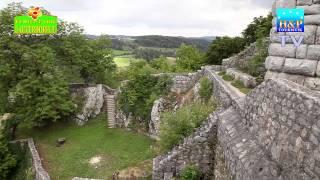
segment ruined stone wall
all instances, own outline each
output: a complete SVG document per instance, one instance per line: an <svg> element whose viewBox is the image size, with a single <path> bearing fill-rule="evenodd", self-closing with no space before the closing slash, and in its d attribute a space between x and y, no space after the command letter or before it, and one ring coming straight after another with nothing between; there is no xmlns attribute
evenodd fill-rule
<svg viewBox="0 0 320 180"><path fill-rule="evenodd" d="M266 59L265 66L268 71L264 79L273 78L284 78L315 90L320 90L320 62L319 64L320 56L320 0L277 0L273 6L273 27L270 32L270 37L271 43L268 50L270 56ZM305 9L305 32L303 33L282 32L280 33L276 32L276 8L294 8L296 7ZM290 38L288 38L284 47L281 47L281 42L280 35L297 36L303 35L304 39L300 47L296 48Z"/></svg>
<svg viewBox="0 0 320 180"><path fill-rule="evenodd" d="M320 94L286 80L274 79L270 79L262 84L246 97L244 115L246 119L246 123L249 127L251 133L256 137L259 144L270 156L272 160L278 163L282 170L281 175L290 179L320 179L320 151L319 147L320 137Z"/></svg>
<svg viewBox="0 0 320 180"><path fill-rule="evenodd" d="M183 74L179 74L173 77L173 84L171 88L172 93L173 92L180 93L184 93L191 89L195 84L202 76L202 71L200 70L198 71L193 73Z"/></svg>
<svg viewBox="0 0 320 180"><path fill-rule="evenodd" d="M35 180L49 180L51 179L47 171L43 168L42 164L41 159L37 150L35 146L34 142L32 138L28 138L30 139L25 139L14 141L9 142L12 143L22 143L27 145L29 150L28 149L28 153L30 153L32 162L32 166L33 172L35 176Z"/></svg>
<svg viewBox="0 0 320 180"><path fill-rule="evenodd" d="M209 115L209 118L204 122L202 126L195 130L193 134L186 138L184 140L182 143L166 154L154 158L153 163L153 172L152 179L155 180L169 179L174 176L179 176L179 173L188 165L197 165L201 171L206 177L208 179L213 177L214 154L213 147L216 143L215 143L217 123L217 117L215 113Z"/></svg>

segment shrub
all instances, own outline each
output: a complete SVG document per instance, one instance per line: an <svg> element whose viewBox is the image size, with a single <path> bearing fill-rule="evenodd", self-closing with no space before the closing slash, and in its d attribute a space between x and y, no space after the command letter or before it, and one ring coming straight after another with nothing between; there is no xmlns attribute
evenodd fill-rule
<svg viewBox="0 0 320 180"><path fill-rule="evenodd" d="M195 128L199 127L206 118L208 117L209 113L213 112L217 106L217 103L213 101L212 103L211 101L206 104L198 102L184 106L179 109L175 112L174 111L162 113L161 117L160 134L160 139L159 143L161 151L166 151L172 148L182 140L193 132Z"/></svg>
<svg viewBox="0 0 320 180"><path fill-rule="evenodd" d="M198 167L194 166L189 166L191 165L187 166L182 170L182 171L180 176L181 180L199 180L201 177L201 173Z"/></svg>
<svg viewBox="0 0 320 180"><path fill-rule="evenodd" d="M10 172L16 165L16 161L15 156L13 156L9 150L7 143L2 139L0 141L0 179L7 179L8 176Z"/></svg>
<svg viewBox="0 0 320 180"><path fill-rule="evenodd" d="M200 82L200 86L199 93L200 97L207 102L211 98L213 89L213 85L212 81L207 78L202 78Z"/></svg>
<svg viewBox="0 0 320 180"><path fill-rule="evenodd" d="M222 76L226 74L226 71L222 71L217 74L220 76Z"/></svg>
<svg viewBox="0 0 320 180"><path fill-rule="evenodd" d="M226 74L221 77L226 81L230 81L234 80L234 77L230 75Z"/></svg>
<svg viewBox="0 0 320 180"><path fill-rule="evenodd" d="M130 112L133 115L134 119L139 119L143 121L147 129L149 121L153 102L157 99L162 95L164 95L168 93L171 82L171 78L168 76L161 76L157 77L153 76L148 73L143 74L133 74L133 77L125 86L121 87L121 94L119 95L118 102L119 106L123 112L128 116ZM135 123L137 122L132 122Z"/></svg>

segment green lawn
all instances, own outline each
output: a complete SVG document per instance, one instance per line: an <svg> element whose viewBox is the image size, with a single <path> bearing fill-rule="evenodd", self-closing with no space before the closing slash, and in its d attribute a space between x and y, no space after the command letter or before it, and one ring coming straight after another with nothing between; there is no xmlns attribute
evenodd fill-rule
<svg viewBox="0 0 320 180"><path fill-rule="evenodd" d="M130 65L130 60L131 62L130 58L126 57L115 57L114 60L115 64L116 62L117 67L126 67Z"/></svg>
<svg viewBox="0 0 320 180"><path fill-rule="evenodd" d="M106 126L106 118L97 118L86 125L82 127L77 126L73 124L59 124L49 128L33 130L21 129L19 137L21 138L30 137L34 138L42 158L44 159L44 165L53 179L62 180L66 180L76 176L81 177L95 178L110 179L110 177L114 171L123 169L130 166L134 166L147 159L151 159L154 155L150 147L155 142L148 137L121 129L108 129ZM95 167L89 164L89 160L95 156L101 156L102 158L101 162ZM66 143L60 147L56 147L56 140L62 137L66 137Z"/></svg>

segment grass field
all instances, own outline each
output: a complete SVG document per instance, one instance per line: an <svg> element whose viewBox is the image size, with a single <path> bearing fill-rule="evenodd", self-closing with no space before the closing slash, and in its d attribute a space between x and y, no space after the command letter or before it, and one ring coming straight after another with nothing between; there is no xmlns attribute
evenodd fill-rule
<svg viewBox="0 0 320 180"><path fill-rule="evenodd" d="M109 179L113 172L117 170L121 170L131 166L134 166L144 161L152 158L154 154L150 148L150 147L154 142L148 137L124 130L125 129L108 129L106 126L106 119L101 117L90 122L86 125L82 127L77 126L73 124L59 124L49 128L34 130L22 129L21 128L19 138L33 137L40 153L45 167L49 172L52 179L61 180L71 179L73 177L79 177L96 178ZM66 137L66 143L60 147L56 147L56 140L62 137ZM101 161L93 166L93 165L88 162L95 156L101 157Z"/></svg>
<svg viewBox="0 0 320 180"><path fill-rule="evenodd" d="M116 62L117 67L121 67L119 68L123 67L126 67L130 65L130 63L131 59L127 57L115 57L114 60L115 64Z"/></svg>

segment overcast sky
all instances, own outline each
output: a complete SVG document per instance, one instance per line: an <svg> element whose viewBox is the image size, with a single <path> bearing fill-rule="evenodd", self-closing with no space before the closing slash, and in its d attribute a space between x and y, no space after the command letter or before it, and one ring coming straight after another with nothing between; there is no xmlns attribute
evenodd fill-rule
<svg viewBox="0 0 320 180"><path fill-rule="evenodd" d="M233 36L240 35L241 31L251 22L253 18L261 15L265 16L271 9L272 0L22 0L24 7L35 6L43 7L48 10L53 14L64 20L77 22L85 28L86 33L98 35L101 34L126 35L153 35L158 34L162 35L195 37L202 36L217 36L226 35ZM11 2L20 2L13 0L0 0L0 7L1 9Z"/></svg>

